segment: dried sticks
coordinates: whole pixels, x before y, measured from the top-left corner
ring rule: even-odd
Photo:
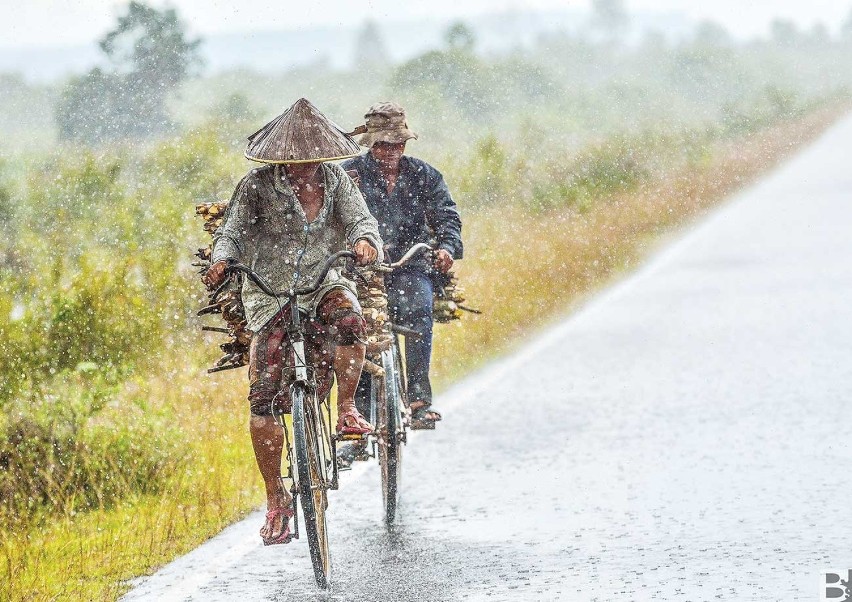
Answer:
[[[209,293],[209,303],[198,312],[198,316],[219,313],[226,324],[226,328],[202,327],[203,330],[228,333],[229,340],[219,346],[224,354],[207,372],[214,372],[237,368],[248,364],[251,333],[246,330],[246,321],[240,293],[242,281],[241,274],[214,300],[213,293]],[[196,214],[204,219],[204,230],[212,237],[214,232],[222,223],[227,205],[227,201],[196,204]],[[195,256],[200,260],[192,264],[200,268],[199,275],[203,275],[210,266],[211,246],[198,249]]]

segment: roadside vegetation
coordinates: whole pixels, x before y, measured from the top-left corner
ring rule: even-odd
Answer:
[[[370,64],[343,74],[318,68],[274,78],[248,72],[192,80],[180,75],[183,93],[146,109],[156,124],[151,131],[114,131],[92,121],[46,154],[15,148],[0,163],[0,600],[115,599],[136,578],[195,546],[258,505],[263,498],[248,437],[245,371],[204,375],[204,369],[216,356],[216,337],[198,332],[202,290],[191,264],[191,252],[208,241],[194,212],[195,202],[226,198],[249,165],[241,158],[241,139],[300,94],[352,126],[369,103],[392,95],[408,106],[413,127],[422,135],[408,150],[436,165],[445,175],[463,213],[467,256],[458,269],[470,303],[485,312],[437,329],[435,374],[440,389],[514,345],[520,336],[544,327],[596,288],[637,263],[661,235],[692,219],[818,135],[849,108],[848,82],[837,81],[837,64],[849,64],[849,39],[813,39],[787,29],[749,45],[735,44],[717,27],[700,27],[693,39],[674,44],[653,37],[635,47],[564,35],[550,37],[504,58],[478,56],[473,34],[461,24],[448,32],[446,46],[401,65]],[[62,103],[88,91],[79,79],[55,97],[63,120]],[[792,56],[811,61],[808,71],[792,73],[784,60]],[[108,99],[121,114],[118,83]],[[160,18],[137,7],[136,19]],[[361,44],[376,44],[374,31]],[[50,136],[62,137],[62,123]]]

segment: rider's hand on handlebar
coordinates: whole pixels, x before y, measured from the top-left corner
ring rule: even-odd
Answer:
[[[226,261],[219,261],[211,265],[202,279],[202,282],[211,290],[220,286],[225,279],[226,275],[225,270],[228,265]]]
[[[454,262],[453,258],[447,250],[443,249],[437,249],[433,255],[433,262],[436,268],[443,273],[447,273],[451,268]]]
[[[370,264],[376,261],[378,254],[377,250],[372,245],[372,244],[365,239],[360,239],[355,244],[353,249],[356,256],[356,264],[362,266]]]

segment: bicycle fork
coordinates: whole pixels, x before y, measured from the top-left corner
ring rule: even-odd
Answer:
[[[285,434],[285,442],[287,453],[287,473],[286,477],[282,475],[279,479],[282,489],[287,489],[287,481],[289,481],[289,489],[291,496],[294,514],[293,519],[293,539],[299,539],[299,508],[298,497],[301,493],[298,488],[297,469],[296,464],[293,460],[293,449],[290,441],[288,429],[281,413],[276,413],[276,417]],[[294,382],[308,383],[308,372],[305,357],[305,345],[297,330],[296,339],[291,342],[292,350]]]

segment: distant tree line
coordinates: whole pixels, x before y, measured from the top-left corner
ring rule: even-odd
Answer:
[[[257,93],[243,82],[276,82],[278,93],[294,96],[308,89],[328,104],[345,103],[343,89],[360,97],[391,96],[407,105],[423,132],[457,139],[466,128],[557,132],[569,121],[573,131],[625,127],[652,121],[671,122],[699,117],[712,120],[722,113],[735,115],[756,98],[775,109],[794,106],[796,102],[851,83],[845,57],[852,46],[852,11],[836,33],[819,24],[805,30],[788,20],[773,20],[766,38],[739,44],[722,25],[708,21],[697,25],[690,37],[674,40],[662,32],[647,31],[637,36],[624,0],[592,0],[590,16],[578,32],[550,31],[507,54],[486,55],[477,48],[477,30],[461,22],[448,26],[441,46],[401,63],[394,63],[377,22],[366,22],[354,40],[352,72],[336,71],[321,63],[295,68],[272,78],[248,71],[240,74],[240,84],[229,81],[205,108],[206,91],[194,104],[225,127],[232,126],[234,141],[243,136],[246,119],[258,119],[279,106],[279,99]],[[70,81],[57,103],[56,120],[61,140],[91,143],[158,135],[175,129],[166,104],[200,65],[200,40],[189,38],[174,9],[157,10],[134,0],[99,44],[108,63]],[[805,67],[791,59],[800,51],[809,53]]]
[[[61,140],[94,143],[131,137],[139,137],[166,131],[171,124],[166,107],[166,97],[200,64],[199,39],[189,40],[174,9],[157,10],[135,0],[129,3],[126,13],[119,17],[116,27],[99,41],[99,46],[110,64],[109,69],[95,68],[70,82],[66,87],[56,108],[56,120]]]

